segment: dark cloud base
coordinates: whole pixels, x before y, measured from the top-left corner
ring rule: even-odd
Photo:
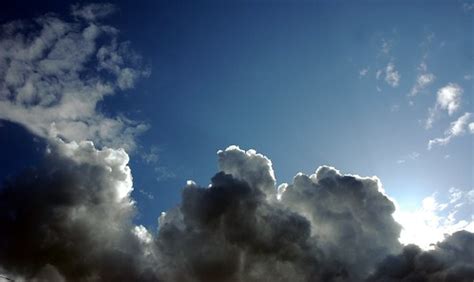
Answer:
[[[67,144],[59,142],[51,145],[41,165],[26,171],[4,184],[0,190],[0,265],[2,273],[18,281],[365,281],[471,281],[474,277],[474,234],[464,231],[458,232],[437,244],[434,250],[424,252],[415,246],[401,246],[398,242],[400,227],[391,216],[394,210],[393,203],[381,192],[378,179],[341,174],[332,167],[321,167],[312,175],[297,174],[292,184],[276,188],[271,163],[267,158],[252,151],[243,151],[234,146],[219,152],[220,171],[213,178],[209,187],[203,188],[190,181],[183,191],[181,204],[160,217],[159,229],[155,234],[131,222],[136,212],[132,199],[121,190],[131,185],[130,171],[126,165],[128,158],[124,151],[108,149],[97,150],[91,143]]]

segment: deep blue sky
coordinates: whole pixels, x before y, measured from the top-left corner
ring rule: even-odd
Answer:
[[[100,106],[102,111],[112,114],[122,113],[134,119],[146,122],[152,127],[138,139],[139,148],[131,156],[135,190],[134,194],[140,213],[139,221],[150,226],[156,225],[156,215],[179,202],[181,188],[189,178],[205,186],[216,171],[216,151],[234,143],[245,149],[253,148],[269,157],[273,162],[278,182],[288,182],[298,172],[312,173],[320,164],[332,165],[344,172],[362,175],[376,175],[381,179],[388,194],[397,199],[401,206],[411,207],[420,203],[421,199],[435,192],[443,193],[453,186],[464,191],[473,189],[473,135],[458,136],[446,145],[427,150],[428,140],[442,136],[450,123],[466,112],[472,112],[473,70],[473,10],[467,9],[462,1],[372,1],[355,4],[351,1],[127,1],[117,1],[119,12],[106,21],[121,31],[120,39],[131,41],[132,48],[141,54],[152,70],[151,77],[141,80],[134,89],[106,99]],[[27,19],[49,12],[66,15],[70,4],[65,1],[16,1],[1,8],[0,19],[2,23],[15,19]],[[436,91],[450,83],[455,83],[463,89],[461,107],[451,116],[442,111],[431,129],[425,129],[424,123],[428,116],[428,109],[436,104]],[[0,129],[1,148],[14,148],[18,151],[35,151],[40,142],[28,144],[26,133],[16,126],[5,123]],[[424,61],[436,79],[413,98],[407,97],[417,78],[419,64]],[[393,87],[376,77],[377,70],[384,69],[391,61],[400,75],[398,87]],[[4,175],[22,165],[10,150],[0,153],[8,165],[2,168]],[[158,161],[146,162],[142,157],[152,151],[158,155]],[[384,54],[384,41],[390,50]],[[150,200],[145,194],[154,195]],[[24,157],[25,162],[34,160]]]

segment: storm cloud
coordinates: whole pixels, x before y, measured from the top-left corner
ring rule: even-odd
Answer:
[[[270,160],[252,150],[245,151],[233,146],[218,152],[220,170],[212,179],[210,185],[202,188],[190,180],[183,190],[181,204],[159,217],[159,226],[156,233],[133,223],[135,205],[130,196],[132,189],[132,179],[126,152],[121,149],[97,149],[91,142],[67,143],[59,141],[50,144],[43,164],[8,181],[0,190],[0,264],[3,273],[18,280],[83,281],[109,281],[114,280],[141,281],[362,281],[369,277],[371,282],[396,277],[415,277],[419,272],[433,281],[441,277],[447,281],[460,281],[472,277],[472,233],[466,232],[456,233],[429,252],[422,252],[417,246],[403,246],[398,242],[401,226],[391,217],[396,208],[385,194],[377,178],[342,174],[332,167],[322,166],[312,175],[297,174],[292,184],[282,184],[277,188]],[[413,262],[413,258],[428,263],[432,274],[426,272],[422,264]],[[393,266],[393,261],[401,261],[402,269]]]
[[[139,232],[141,227],[132,225],[132,220],[135,213],[134,203],[129,197],[132,187],[131,171],[127,165],[128,155],[122,150],[105,149],[97,150],[91,142],[65,144],[60,142],[51,145],[42,165],[24,172],[14,179],[9,180],[0,190],[0,266],[13,278],[30,280],[45,276],[46,281],[55,280],[50,275],[71,281],[96,281],[129,280],[144,281],[148,277],[146,265],[152,261],[147,256],[145,234]]]

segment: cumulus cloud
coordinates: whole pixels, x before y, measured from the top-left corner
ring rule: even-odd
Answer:
[[[132,222],[135,211],[134,203],[130,196],[132,181],[127,155],[123,149],[97,149],[91,142],[67,143],[59,140],[50,144],[43,164],[6,183],[0,190],[0,268],[3,274],[18,280],[39,281],[167,281],[362,281],[371,275],[376,278],[383,274],[376,265],[400,254],[402,247],[398,240],[401,228],[393,217],[395,206],[385,193],[378,178],[344,174],[332,167],[322,166],[312,175],[297,174],[292,183],[277,186],[270,159],[252,150],[245,151],[233,146],[218,152],[219,172],[213,177],[210,186],[202,187],[190,180],[182,192],[182,203],[159,217],[159,227],[156,233]],[[463,197],[453,190],[452,202],[458,202]]]
[[[472,113],[466,112],[456,120],[451,123],[449,128],[445,132],[444,137],[440,137],[429,140],[428,145],[428,149],[431,150],[434,146],[438,145],[442,146],[446,145],[451,142],[452,139],[456,137],[461,136],[467,133],[470,134],[474,134],[474,122],[472,118]]]
[[[252,150],[244,151],[232,146],[218,153],[221,172],[215,175],[209,188],[201,188],[191,181],[184,191],[182,205],[161,217],[158,238],[160,253],[166,255],[166,261],[171,261],[165,277],[172,281],[210,281],[319,281],[360,280],[370,273],[376,262],[381,261],[386,255],[396,253],[401,247],[398,241],[400,227],[391,216],[395,206],[382,192],[379,180],[375,177],[369,178],[343,174],[331,167],[320,167],[313,176],[298,174],[292,184],[282,184],[277,191],[270,160]]]
[[[459,109],[461,102],[461,97],[464,90],[458,85],[453,83],[449,83],[449,84],[445,86],[438,90],[437,95],[437,101],[436,105],[441,109],[447,111],[449,115],[453,114]]]
[[[4,119],[22,124],[35,134],[47,138],[59,137],[71,141],[93,140],[96,144],[132,149],[135,145],[134,140],[135,136],[146,129],[146,125],[132,121],[123,116],[112,118],[97,111],[96,106],[106,97],[118,91],[133,87],[138,78],[148,74],[148,70],[142,66],[140,57],[131,50],[128,43],[118,41],[118,30],[97,21],[114,11],[114,6],[109,4],[93,4],[84,6],[76,5],[72,8],[73,21],[67,21],[51,14],[40,17],[30,22],[15,22],[4,24],[0,29],[0,119]]]
[[[145,229],[133,225],[132,220],[135,214],[134,202],[130,197],[132,186],[132,179],[130,169],[127,165],[129,156],[121,149],[96,149],[91,142],[65,143],[59,141],[51,144],[43,163],[36,168],[28,170],[5,184],[0,190],[0,265],[10,276],[29,281],[45,275],[44,281],[59,281],[50,277],[61,277],[67,281],[139,281],[156,280],[152,270],[148,266],[153,263],[153,257],[147,248],[150,243],[145,235]]]
[[[311,175],[297,174],[292,183],[278,185],[270,159],[254,150],[244,151],[234,145],[218,152],[219,171],[204,188],[189,180],[183,190],[181,203],[158,218],[158,228],[155,232],[134,223],[136,208],[132,197],[133,184],[127,151],[134,147],[134,136],[146,127],[124,117],[109,117],[97,110],[97,104],[109,95],[133,87],[137,78],[149,74],[128,44],[118,42],[118,30],[99,22],[116,9],[110,4],[92,4],[87,6],[76,5],[71,8],[72,21],[66,21],[53,15],[43,16],[30,23],[16,22],[2,26],[0,45],[0,117],[23,125],[35,134],[46,139],[48,147],[42,162],[5,182],[0,188],[0,274],[16,281],[306,281],[362,281],[371,275],[376,280],[382,273],[377,265],[400,254],[402,247],[398,240],[401,227],[394,219],[395,206],[385,193],[378,178],[344,174],[332,167],[321,166]],[[387,67],[385,73],[391,84],[398,84],[399,76],[394,67]],[[143,159],[154,164],[159,156],[153,150]],[[452,265],[456,266],[463,261],[454,256]],[[466,275],[463,270],[456,275]],[[453,132],[459,131],[455,125]]]
[[[376,272],[367,281],[371,282],[410,281],[472,281],[474,278],[474,234],[466,231],[459,231],[448,237],[442,242],[437,243],[432,251],[423,251],[415,245],[409,245],[404,248],[402,254],[387,257],[379,266]]]

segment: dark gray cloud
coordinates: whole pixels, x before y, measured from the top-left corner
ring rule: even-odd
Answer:
[[[69,143],[51,141],[43,164],[20,175],[17,179],[11,180],[0,189],[0,272],[18,280],[39,281],[309,281],[362,281],[369,277],[370,281],[388,281],[402,277],[426,277],[426,281],[461,281],[472,274],[473,234],[466,232],[457,233],[438,245],[434,251],[422,252],[416,247],[410,246],[403,248],[398,242],[400,227],[393,219],[394,205],[384,193],[377,178],[342,174],[334,168],[322,166],[312,175],[297,174],[292,184],[281,185],[277,190],[271,163],[265,156],[233,146],[218,152],[220,169],[208,187],[201,187],[191,181],[184,188],[180,205],[159,217],[159,230],[155,233],[134,224],[135,207],[130,195],[132,188],[131,171],[127,165],[128,155],[121,149],[96,149],[91,142]]]
[[[142,227],[132,225],[132,219],[135,213],[134,202],[128,197],[133,186],[130,171],[127,165],[128,157],[124,151],[108,149],[98,150],[89,142],[67,144],[59,142],[50,146],[50,152],[46,154],[44,162],[41,166],[29,170],[9,181],[0,190],[0,265],[8,275],[20,279],[46,281],[65,279],[69,281],[144,281],[154,276],[147,266],[154,263],[150,253],[147,249],[146,233],[141,232]]]
[[[399,224],[393,219],[392,214],[395,210],[394,205],[383,192],[380,181],[375,177],[361,177],[353,175],[344,175],[332,167],[322,166],[312,175],[297,174],[292,185],[280,187],[284,192],[281,197],[282,204],[304,216],[311,222],[311,228],[312,237],[317,241],[320,248],[325,254],[342,263],[348,268],[350,280],[360,280],[372,271],[374,264],[389,254],[397,253],[401,247],[398,241],[401,228]]]
[[[446,238],[443,242],[437,243],[434,249],[429,251],[423,251],[415,245],[411,245],[405,246],[401,254],[387,257],[379,266],[377,270],[368,280],[370,282],[384,282],[397,281],[412,282],[417,281],[462,282],[460,281],[470,282],[474,280],[474,234],[466,231],[459,231]]]

